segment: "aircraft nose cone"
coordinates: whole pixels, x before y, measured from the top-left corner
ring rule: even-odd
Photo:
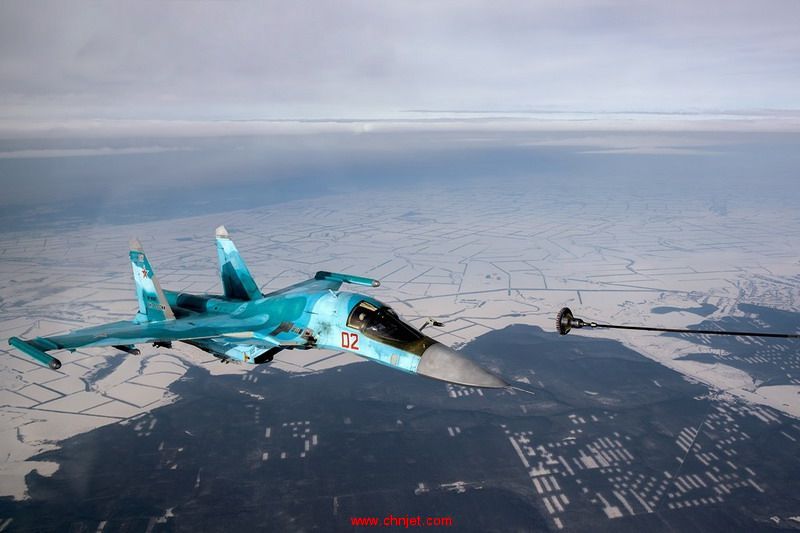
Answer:
[[[500,388],[508,386],[503,380],[487,371],[450,348],[440,343],[436,343],[427,348],[422,354],[417,370],[417,374],[461,385],[490,388]]]

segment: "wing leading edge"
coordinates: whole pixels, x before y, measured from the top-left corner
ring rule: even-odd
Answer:
[[[281,295],[292,294],[303,294],[318,291],[338,291],[343,283],[347,283],[375,287],[380,286],[380,282],[375,279],[340,273],[335,273],[324,271],[318,271],[313,278],[300,282],[264,295],[265,298]]]

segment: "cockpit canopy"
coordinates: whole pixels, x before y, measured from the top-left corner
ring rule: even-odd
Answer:
[[[387,306],[377,306],[368,301],[363,300],[354,307],[347,320],[347,326],[361,331],[365,335],[376,340],[411,351],[408,346],[427,338],[420,332],[400,319],[393,309]]]

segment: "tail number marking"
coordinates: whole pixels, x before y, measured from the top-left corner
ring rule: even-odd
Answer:
[[[359,340],[358,334],[344,331],[341,334],[341,344],[342,348],[354,350],[359,350],[358,344]]]

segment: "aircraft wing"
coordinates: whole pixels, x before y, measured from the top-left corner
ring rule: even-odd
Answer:
[[[202,339],[249,332],[268,327],[268,321],[263,317],[253,317],[241,319],[234,318],[227,316],[189,317],[158,322],[138,323],[121,321],[83,329],[66,334],[46,337],[40,337],[27,341],[14,337],[10,338],[8,343],[38,360],[55,368],[60,367],[60,362],[43,352],[62,349],[72,350],[80,347],[122,346],[142,343],[176,341],[191,339]]]
[[[318,271],[314,278],[297,283],[284,288],[264,295],[266,297],[291,294],[303,294],[321,291],[338,291],[343,283],[348,283],[367,286],[376,287],[380,285],[379,280],[346,274],[323,271]]]

